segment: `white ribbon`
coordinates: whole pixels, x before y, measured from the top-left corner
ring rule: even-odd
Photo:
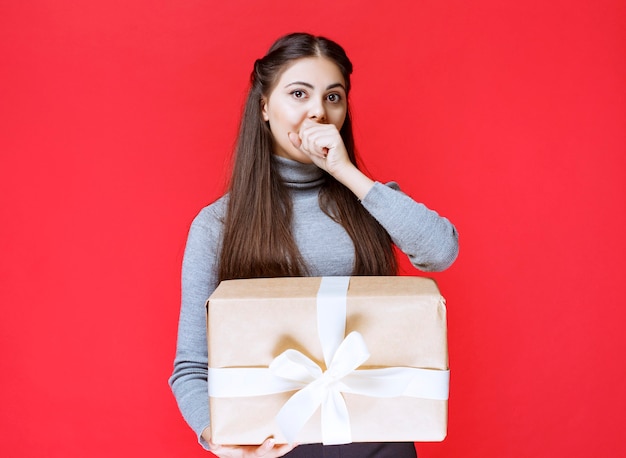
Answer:
[[[345,332],[347,291],[350,277],[323,277],[317,297],[318,330],[327,370],[323,371],[321,367],[302,353],[293,349],[287,350],[275,358],[268,368],[209,368],[209,395],[213,397],[240,397],[264,395],[297,390],[283,406],[276,417],[277,424],[289,443],[294,443],[298,433],[317,409],[321,406],[321,426],[322,442],[326,445],[351,443],[351,436],[349,414],[342,392],[377,397],[389,397],[406,396],[442,400],[448,399],[449,371],[404,367],[394,367],[379,369],[357,370],[370,356],[363,338],[359,332],[352,332],[344,339]]]

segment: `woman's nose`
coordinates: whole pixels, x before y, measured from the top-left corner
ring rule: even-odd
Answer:
[[[311,106],[309,110],[309,119],[315,120],[317,122],[321,123],[326,122],[326,112],[324,106],[323,101],[312,101]]]

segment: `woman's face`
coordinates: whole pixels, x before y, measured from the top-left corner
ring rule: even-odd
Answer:
[[[298,59],[285,70],[268,96],[262,99],[262,111],[263,119],[268,122],[274,139],[274,154],[304,163],[311,163],[310,158],[293,145],[288,137],[289,132],[298,133],[305,119],[309,119],[319,123],[332,124],[340,131],[347,114],[347,96],[344,79],[337,65],[327,58],[320,57]]]

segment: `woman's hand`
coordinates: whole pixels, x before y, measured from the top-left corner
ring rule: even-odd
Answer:
[[[255,458],[259,457],[268,458],[274,458],[281,457],[293,449],[296,445],[283,444],[277,445],[273,438],[268,438],[259,446],[228,446],[215,444],[211,441],[210,434],[210,429],[207,428],[201,435],[208,443],[211,452],[220,458]]]
[[[290,133],[289,138],[294,146],[311,158],[314,164],[326,171],[333,176],[345,168],[353,166],[349,158],[341,136],[336,126],[332,124],[324,124],[318,123],[306,118],[301,127],[300,132],[296,133]]]
[[[214,444],[209,442],[211,452],[221,458],[250,458],[255,457],[272,458],[281,457],[293,449],[295,445],[284,444],[276,445],[272,438],[266,440],[259,446],[223,446]]]
[[[303,122],[299,133],[289,133],[289,139],[294,146],[310,157],[314,164],[324,170],[351,190],[359,199],[363,199],[375,183],[366,176],[351,162],[340,134],[336,126],[332,124],[322,124],[308,119]]]

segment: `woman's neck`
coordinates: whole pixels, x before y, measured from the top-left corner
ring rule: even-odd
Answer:
[[[288,158],[273,155],[273,159],[277,166],[277,170],[286,186],[290,188],[307,189],[321,186],[325,179],[323,170],[312,164],[301,163]]]

